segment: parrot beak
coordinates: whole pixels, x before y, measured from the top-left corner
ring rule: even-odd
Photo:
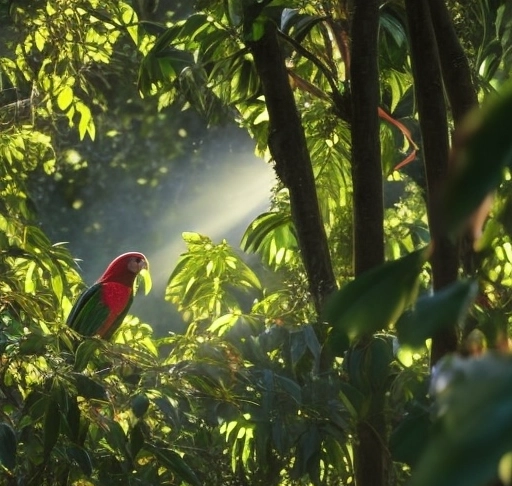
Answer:
[[[151,289],[152,285],[152,282],[149,270],[149,264],[146,260],[142,260],[140,263],[140,269],[138,275],[138,279],[136,280],[142,280],[142,282],[144,286],[144,291],[145,295],[147,295]]]

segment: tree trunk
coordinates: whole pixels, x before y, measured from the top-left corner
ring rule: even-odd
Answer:
[[[351,31],[352,44],[350,72],[352,107],[351,129],[352,139],[352,167],[354,226],[354,271],[356,277],[368,270],[384,262],[384,241],[383,222],[384,216],[382,171],[380,149],[380,134],[378,112],[380,98],[378,57],[379,0],[355,0]],[[387,440],[387,431],[384,408],[385,399],[384,392],[378,391],[368,397],[370,404],[368,413],[362,418],[357,426],[357,434],[354,451],[354,459],[356,486],[384,486],[388,484],[389,456],[385,447]],[[355,345],[365,346],[372,337],[367,336]]]
[[[428,0],[437,44],[443,48],[438,51],[444,84],[451,108],[453,119],[456,127],[469,111],[478,105],[477,93],[473,84],[469,62],[456,34],[449,11],[444,0]]]
[[[276,173],[289,192],[292,217],[294,223],[310,289],[317,311],[320,311],[323,301],[336,287],[325,229],[321,218],[311,162],[307,148],[305,136],[295,102],[284,60],[278,40],[275,23],[267,22],[262,38],[249,44],[262,85],[269,117],[269,149],[274,160]],[[321,343],[325,333],[317,329]]]
[[[351,80],[352,113],[351,120],[352,146],[352,173],[354,216],[354,264],[356,276],[384,262],[384,243],[383,222],[384,216],[382,171],[380,153],[380,137],[378,111],[380,96],[378,62],[378,48],[379,2],[375,0],[356,0],[354,4],[354,12],[352,26],[352,47],[350,76]]]
[[[445,0],[429,0],[430,9],[437,45],[442,47],[439,51],[440,62],[445,89],[450,105],[455,128],[459,128],[466,115],[478,105],[477,93],[473,84],[469,62],[456,34]],[[471,276],[475,274],[478,264],[474,248],[474,231],[468,230],[465,234],[461,235],[458,242],[458,248],[459,258],[466,275]]]
[[[433,243],[433,251],[431,262],[434,290],[439,290],[455,281],[458,274],[458,261],[456,247],[440,229],[438,198],[448,172],[449,142],[448,127],[439,56],[428,4],[426,0],[405,0],[411,48],[413,73],[422,139],[423,155],[427,181],[427,206],[430,230]],[[458,342],[455,322],[452,327],[441,332],[433,338],[431,354],[431,364],[434,365],[445,353],[456,351]]]

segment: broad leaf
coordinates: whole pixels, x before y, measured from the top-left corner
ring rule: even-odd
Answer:
[[[130,431],[129,442],[130,456],[131,454],[132,459],[135,459],[137,455],[144,445],[145,440],[143,430],[144,424],[141,422],[137,422]]]
[[[17,441],[15,433],[11,426],[5,423],[0,423],[0,465],[11,471],[15,468],[16,464]]]
[[[424,345],[426,339],[432,337],[439,331],[457,325],[465,315],[469,306],[476,295],[478,288],[477,283],[473,281],[456,282],[431,296],[425,296],[418,299],[414,309],[405,312],[396,323],[396,328],[400,343],[416,347]]]
[[[458,132],[453,150],[454,164],[453,175],[449,181],[443,201],[442,211],[448,231],[456,231],[465,225],[487,196],[497,188],[503,177],[503,172],[506,167],[512,167],[512,138],[510,134],[510,127],[512,123],[512,83],[505,88],[500,95],[489,102],[479,112],[473,112],[466,121],[466,125]]]
[[[422,249],[398,260],[386,263],[363,274],[336,292],[328,299],[322,316],[333,326],[328,338],[332,348],[338,355],[343,353],[350,342],[375,331],[385,329],[391,324],[395,322],[402,313],[416,299],[420,273],[427,256],[427,249]]]
[[[440,363],[434,374],[432,390],[435,394],[439,415],[425,450],[416,467],[410,486],[451,486],[455,485],[478,486],[489,483],[497,474],[499,462],[503,455],[512,449],[512,395],[509,390],[512,380],[512,356],[488,353],[483,357],[476,359],[463,359],[452,355]]]
[[[185,482],[194,486],[201,486],[201,483],[194,472],[183,459],[181,456],[172,450],[152,445],[153,444],[147,444],[143,447],[150,452],[152,452],[160,463],[167,468],[176,473]]]
[[[48,459],[52,450],[56,443],[59,435],[61,416],[59,405],[54,399],[50,398],[48,401],[44,421],[44,433],[43,446],[45,459]]]
[[[136,418],[140,418],[147,412],[149,405],[149,401],[148,397],[144,394],[139,394],[132,398],[131,404],[131,408]]]
[[[66,448],[66,453],[69,460],[75,462],[86,476],[92,476],[93,468],[90,456],[88,452],[84,449],[75,445],[73,445]]]

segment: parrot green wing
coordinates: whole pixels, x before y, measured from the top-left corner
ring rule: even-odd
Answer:
[[[109,340],[121,325],[124,319],[128,313],[130,307],[133,301],[133,295],[131,295],[124,309],[107,329],[102,333],[101,337],[104,339]]]
[[[94,336],[109,316],[109,308],[101,301],[102,284],[96,283],[82,293],[73,307],[67,319],[67,325],[77,332],[85,336]]]

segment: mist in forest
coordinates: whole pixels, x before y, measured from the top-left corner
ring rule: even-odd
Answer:
[[[121,171],[98,187],[94,187],[94,178],[85,184],[83,206],[77,212],[58,185],[39,205],[39,214],[42,225],[54,242],[64,241],[78,262],[80,272],[86,284],[91,285],[101,274],[111,260],[120,254],[129,251],[142,251],[149,260],[153,286],[150,294],[146,296],[141,292],[135,298],[130,312],[151,325],[157,335],[166,335],[169,331],[183,332],[185,325],[173,305],[164,300],[165,287],[181,253],[187,250],[181,236],[183,232],[197,232],[209,237],[216,243],[226,239],[231,246],[238,248],[243,232],[254,218],[269,208],[274,176],[272,167],[254,155],[254,144],[245,131],[233,126],[215,127],[214,136],[205,137],[194,163],[190,153],[190,161],[169,164],[169,172],[156,187],[150,188],[139,184],[133,174]],[[101,151],[101,145],[94,150]]]

